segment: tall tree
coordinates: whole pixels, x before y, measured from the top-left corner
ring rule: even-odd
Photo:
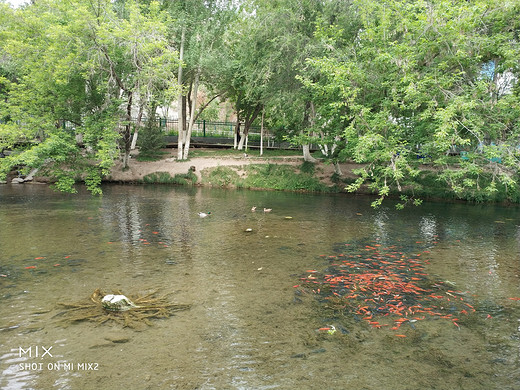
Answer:
[[[59,189],[72,191],[75,180],[81,176],[91,191],[98,192],[101,179],[108,171],[121,150],[125,165],[130,151],[131,117],[135,105],[154,98],[155,91],[175,88],[174,78],[177,64],[177,53],[168,47],[166,36],[167,15],[160,11],[158,3],[152,1],[148,7],[132,1],[126,2],[124,7],[108,0],[86,3],[80,1],[60,2],[42,0],[16,13],[16,28],[4,32],[3,48],[21,67],[20,81],[12,85],[4,109],[11,115],[11,121],[0,125],[0,131],[11,137],[0,137],[5,146],[15,148],[23,138],[31,140],[37,137],[40,141],[28,148],[20,149],[8,158],[0,161],[2,174],[15,165],[23,165],[29,168],[44,168],[57,180],[56,185]]]
[[[211,80],[219,66],[214,67],[215,63],[213,56],[219,56],[219,51],[222,41],[223,33],[234,13],[234,6],[232,1],[204,0],[184,0],[172,2],[164,0],[163,5],[176,21],[170,25],[172,40],[182,54],[181,65],[177,71],[178,83],[181,88],[177,100],[177,108],[179,123],[178,150],[178,160],[188,159],[191,134],[197,117],[207,105],[197,107],[199,87],[203,82],[209,86],[208,90],[212,90],[211,85]],[[213,98],[221,94],[217,92]]]
[[[317,109],[327,121],[334,117],[345,121],[345,145],[341,156],[366,165],[359,172],[360,178],[348,189],[356,190],[365,182],[381,195],[375,205],[379,204],[392,188],[401,191],[405,182],[412,187],[419,171],[417,155],[427,156],[444,171],[442,176],[459,196],[470,197],[476,194],[492,194],[498,185],[517,186],[518,152],[516,148],[519,128],[510,118],[519,116],[518,97],[513,94],[494,95],[497,78],[504,78],[507,73],[518,76],[518,20],[512,16],[519,8],[515,2],[497,2],[493,0],[426,2],[354,0],[352,16],[362,24],[352,39],[345,39],[340,26],[331,26],[326,33],[332,48],[330,55],[311,59],[308,63],[321,75],[318,81],[306,77],[306,84],[322,102]],[[448,152],[456,147],[468,149],[468,159],[455,166]],[[493,76],[485,70],[490,62],[500,64]]]

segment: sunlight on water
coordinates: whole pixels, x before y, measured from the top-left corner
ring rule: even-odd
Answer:
[[[340,195],[320,195],[155,186],[105,186],[103,197],[59,194],[39,185],[0,186],[0,292],[1,300],[0,337],[0,389],[295,389],[384,389],[452,389],[520,389],[520,209],[516,207],[429,203],[417,208],[394,211],[390,206],[377,210],[370,209],[370,199]],[[177,304],[191,304],[190,310],[180,311],[170,318],[157,319],[137,330],[114,323],[63,322],[64,303],[86,302],[95,289],[140,295],[157,290]],[[200,212],[212,212],[208,218],[199,218]],[[269,214],[261,211],[265,207],[274,209]]]

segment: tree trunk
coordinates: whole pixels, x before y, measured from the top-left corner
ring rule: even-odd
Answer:
[[[249,115],[250,116],[245,118],[244,131],[240,135],[240,139],[237,150],[242,150],[244,146],[244,144],[247,140],[249,130],[255,119],[256,119],[263,107],[262,105],[258,104],[254,109],[254,111]]]
[[[311,155],[310,150],[310,145],[308,144],[304,144],[303,146],[302,144],[304,162],[305,161],[308,162],[315,162],[318,160]]]
[[[183,154],[183,159],[188,159],[189,150],[190,144],[190,140],[194,124],[195,118],[195,114],[197,97],[199,81],[200,73],[200,67],[198,67],[196,74],[192,94],[192,102],[190,112],[190,120],[185,142]]]
[[[315,110],[313,102],[309,101],[306,104],[305,108],[304,119],[304,123],[309,123],[309,125],[312,129],[314,125],[315,111]],[[310,146],[309,144],[306,144],[302,145],[304,161],[313,163],[317,161],[314,157],[311,156],[310,151]],[[303,129],[301,133],[303,134]]]
[[[135,150],[138,136],[138,133],[141,126],[141,123],[143,111],[143,102],[140,102],[139,108],[139,112],[137,118],[131,145],[131,150]]]
[[[128,99],[127,106],[126,119],[127,121],[123,135],[123,146],[124,150],[123,155],[123,169],[128,168],[128,161],[130,153],[131,141],[131,119],[132,99],[133,95],[131,91],[127,91]]]
[[[237,144],[240,140],[240,118],[238,114],[237,115],[237,121],[234,132],[234,149],[237,149]]]
[[[182,160],[183,154],[184,133],[183,124],[184,121],[180,118],[183,116],[183,92],[181,88],[178,99],[178,154],[177,156],[178,160]],[[185,28],[183,26],[181,37],[179,60],[180,60],[178,70],[178,84],[182,88],[183,76],[183,70],[182,65],[184,54]]]
[[[243,132],[238,134],[239,138],[239,140],[237,148],[239,150],[243,150],[245,140],[247,136],[246,126],[244,126],[244,128]]]
[[[187,124],[186,120],[187,116],[187,98],[184,94],[182,97],[181,112],[182,112],[181,119],[182,129],[185,135],[187,128]]]
[[[339,163],[335,162],[334,163],[334,173],[336,173],[336,174],[341,176],[342,174],[342,173]]]

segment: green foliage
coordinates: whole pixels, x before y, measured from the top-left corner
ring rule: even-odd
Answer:
[[[304,161],[300,167],[300,171],[307,174],[312,175],[315,173],[316,167],[315,168],[315,163]]]
[[[101,189],[100,188],[102,180],[102,175],[101,175],[99,170],[94,167],[90,168],[92,169],[87,170],[87,174],[84,180],[85,184],[87,188],[92,194],[97,195],[101,195],[102,193]]]
[[[202,183],[208,184],[219,187],[239,186],[240,182],[240,178],[238,174],[234,169],[227,167],[220,166],[212,169],[205,170],[202,179]]]
[[[267,164],[261,165],[251,165],[247,167],[247,176],[241,184],[242,187],[249,188],[263,188],[281,190],[299,191],[302,190],[320,192],[328,192],[332,190],[318,180],[319,179],[308,173],[296,173],[293,167],[288,165]]]
[[[189,172],[185,174],[177,174],[173,177],[167,172],[154,172],[143,177],[143,182],[147,184],[170,184],[187,185],[191,185],[195,184],[197,180],[197,176],[193,172]]]
[[[198,120],[203,121],[201,120],[212,121],[219,121],[220,108],[219,103],[220,105],[220,100],[213,100],[210,104],[206,106],[202,112],[199,115],[197,119]]]
[[[74,187],[75,182],[76,184],[76,179],[69,173],[63,171],[56,174],[56,180],[52,185],[52,187],[56,188],[58,190],[64,192],[75,193],[77,192],[75,188]]]
[[[510,29],[519,24],[513,13],[519,9],[517,4],[508,1],[501,8],[496,1],[483,0],[474,2],[442,1],[434,3],[391,1],[387,2],[354,0],[349,14],[360,28],[354,31],[343,26],[319,25],[315,36],[327,42],[332,50],[326,55],[313,57],[307,61],[311,74],[302,74],[300,78],[313,97],[317,113],[317,123],[323,131],[335,123],[341,128],[346,141],[339,157],[367,165],[359,173],[359,180],[346,187],[350,191],[358,190],[364,183],[379,195],[373,206],[377,206],[392,192],[403,192],[404,183],[415,187],[419,169],[418,153],[443,169],[439,178],[447,183],[456,196],[466,199],[491,199],[497,184],[510,187],[517,182],[519,163],[518,144],[520,137],[520,128],[512,118],[520,117],[519,97],[500,89],[505,80],[518,72],[519,42]],[[448,162],[447,153],[453,149],[471,151],[471,162],[453,166]]]
[[[166,146],[164,135],[162,131],[159,127],[157,122],[153,116],[152,118],[146,121],[146,125],[139,132],[138,140],[137,144],[140,150],[140,154],[147,155],[154,155]]]
[[[152,119],[157,106],[168,105],[182,92],[186,97],[199,76],[206,99],[218,95],[232,103],[239,119],[249,127],[261,118],[278,140],[286,139],[298,146],[312,143],[320,148],[322,158],[333,163],[350,160],[362,164],[356,179],[345,186],[350,191],[367,190],[379,196],[373,206],[379,206],[387,196],[404,195],[400,205],[414,204],[420,194],[478,201],[518,201],[520,166],[520,80],[519,2],[511,0],[441,0],[434,2],[390,0],[307,0],[230,2],[211,0],[156,2],[101,0],[97,2],[40,0],[16,11],[0,2],[0,150],[11,149],[13,155],[0,160],[0,177],[15,169],[43,168],[54,178],[58,189],[72,191],[76,180],[84,181],[90,191],[99,193],[99,184],[118,157],[129,155],[130,116],[137,111]],[[275,180],[284,180],[284,189],[319,188],[311,179],[312,165],[303,165],[298,174],[281,167],[257,168],[247,183],[222,170],[220,182],[243,186],[278,188]],[[142,155],[153,154],[161,147],[159,133],[151,121],[139,136]],[[186,33],[183,64],[178,63],[181,31]],[[216,116],[217,106],[213,102],[206,111],[206,118]],[[180,64],[183,71],[182,86],[176,84]]]
[[[0,30],[0,50],[8,65],[3,72],[0,65],[0,92],[3,98],[0,108],[0,116],[5,122],[0,124],[0,149],[11,148],[15,157],[0,162],[0,171],[3,175],[16,164],[28,168],[45,168],[47,174],[56,180],[56,189],[71,192],[75,179],[84,180],[88,190],[99,194],[101,178],[107,174],[121,151],[120,141],[124,141],[122,150],[127,154],[129,142],[127,120],[134,102],[160,101],[176,87],[170,82],[175,79],[174,69],[177,64],[177,52],[167,45],[167,31],[168,15],[161,10],[158,1],[146,5],[133,1],[115,4],[107,0],[100,1],[95,4],[78,1],[63,2],[43,0],[16,11],[9,20],[8,28]],[[7,69],[14,69],[16,74],[9,73]]]

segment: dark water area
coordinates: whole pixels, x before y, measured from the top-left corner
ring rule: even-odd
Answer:
[[[367,197],[161,186],[106,185],[102,197],[93,197],[82,190],[74,195],[56,193],[43,185],[1,185],[0,190],[0,389],[484,389],[520,389],[520,207],[433,203],[397,211],[389,204],[374,211]],[[99,324],[91,321],[71,322],[62,321],[63,303],[86,301],[97,288],[109,292],[118,290],[129,295],[160,291],[175,303],[192,305],[169,318],[151,319],[149,324],[137,329],[110,322]],[[210,217],[200,218],[198,212],[211,212]]]

